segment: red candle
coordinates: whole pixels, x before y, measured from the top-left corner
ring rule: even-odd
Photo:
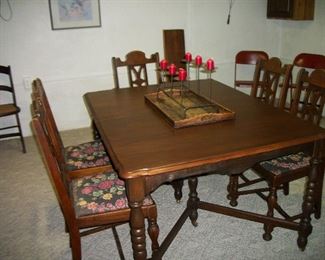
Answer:
[[[171,64],[169,67],[169,74],[171,75],[175,75],[176,71],[176,67],[175,64]]]
[[[185,81],[187,77],[187,73],[185,69],[181,68],[179,68],[179,71],[178,76],[180,81]]]
[[[195,63],[197,66],[201,66],[202,64],[202,57],[199,55],[197,55],[195,59]]]
[[[192,61],[192,54],[189,52],[188,51],[185,55],[185,59],[187,63],[188,61],[188,63]]]
[[[208,59],[206,63],[207,69],[207,70],[211,71],[214,70],[215,66],[214,64],[214,60],[212,59]]]
[[[167,70],[168,62],[166,59],[164,59],[160,61],[160,66],[161,70]]]

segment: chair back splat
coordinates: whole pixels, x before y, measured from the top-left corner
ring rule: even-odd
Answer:
[[[301,69],[297,75],[296,88],[294,94],[294,99],[291,111],[291,113],[296,114],[297,116],[314,124],[319,125],[322,118],[322,114],[324,109],[325,97],[325,70],[319,70],[317,69],[309,73],[305,69]]]
[[[135,50],[128,53],[125,57],[124,61],[117,57],[112,57],[112,65],[113,73],[115,88],[119,88],[120,86],[119,78],[118,73],[118,67],[125,67],[127,71],[129,87],[148,86],[149,84],[147,66],[148,65],[153,63],[156,76],[157,84],[162,82],[161,77],[159,70],[159,54],[155,53],[150,56],[150,58],[146,58],[145,53],[139,50]]]
[[[20,138],[23,153],[26,153],[26,148],[24,140],[20,121],[19,114],[21,110],[19,106],[17,105],[15,92],[13,80],[12,76],[11,67],[9,66],[0,66],[0,76],[5,75],[7,78],[9,83],[5,85],[0,83],[0,97],[3,96],[5,101],[8,97],[11,99],[0,104],[0,118],[2,118],[14,116],[16,122],[2,127],[0,127],[0,131],[4,133],[0,135],[0,139],[2,139],[19,136]],[[9,129],[16,129],[13,131],[7,129]]]
[[[286,98],[288,90],[288,86],[292,68],[292,65],[286,65],[282,66],[280,59],[276,57],[273,57],[268,60],[259,60],[256,66],[253,82],[253,86],[251,90],[251,96],[260,99],[264,102],[273,106],[278,107],[281,109],[284,109],[286,102]],[[282,87],[279,93],[280,88],[280,84]]]

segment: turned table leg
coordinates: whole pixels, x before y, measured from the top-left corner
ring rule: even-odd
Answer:
[[[174,196],[176,200],[176,202],[180,203],[182,196],[182,190],[184,181],[181,178],[180,180],[176,180],[172,182],[171,183],[171,184],[174,189]]]
[[[133,251],[133,255],[134,259],[139,260],[143,260],[147,258],[146,244],[145,231],[145,227],[144,216],[141,208],[145,196],[144,191],[144,184],[142,180],[137,178],[135,179],[131,179],[126,181],[126,185],[128,197],[128,201],[131,211],[130,215],[131,239]]]
[[[190,189],[189,196],[187,206],[190,210],[190,212],[189,217],[194,227],[198,225],[197,221],[198,217],[198,204],[199,200],[197,190],[198,181],[197,177],[192,177],[188,179],[189,191]]]
[[[228,194],[227,197],[230,201],[230,205],[234,207],[236,207],[238,204],[237,200],[238,198],[238,186],[239,174],[233,174],[235,175],[230,175],[229,179],[229,183],[227,187]]]

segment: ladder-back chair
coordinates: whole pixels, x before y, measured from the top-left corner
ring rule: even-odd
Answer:
[[[0,97],[3,96],[5,100],[10,99],[10,101],[6,101],[0,104],[0,118],[15,116],[15,122],[13,125],[12,123],[7,126],[1,127],[0,130],[4,132],[4,133],[0,135],[0,139],[18,136],[20,137],[22,148],[23,153],[26,153],[26,148],[23,135],[20,121],[19,114],[21,110],[19,106],[17,105],[15,92],[13,80],[10,66],[0,66],[0,75],[5,75],[7,78],[9,83],[5,85],[0,83]],[[8,133],[7,129],[13,129],[13,128],[17,130]]]

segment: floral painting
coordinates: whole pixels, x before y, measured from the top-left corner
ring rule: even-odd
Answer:
[[[89,0],[60,0],[58,1],[59,7],[59,12],[60,20],[63,21],[74,21],[91,20],[92,18],[92,8],[91,1]]]
[[[101,25],[100,18],[100,13],[99,0],[49,0],[51,20],[53,30],[60,29],[66,29],[92,27],[98,27]]]

